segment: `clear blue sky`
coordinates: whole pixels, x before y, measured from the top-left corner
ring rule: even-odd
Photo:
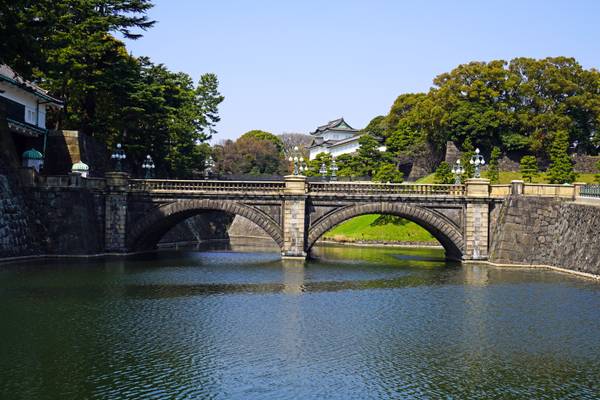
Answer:
[[[524,56],[539,58],[562,55],[576,57],[585,68],[600,67],[600,1],[450,1],[351,1],[304,0],[298,1],[243,1],[155,0],[156,5],[148,15],[159,22],[139,40],[127,42],[133,55],[145,55],[173,70],[187,72],[197,81],[202,73],[213,72],[219,76],[221,91],[225,97],[220,113],[222,119],[217,128],[219,132],[214,141],[236,137],[251,129],[263,129],[274,133],[307,132],[332,119],[342,116],[354,127],[362,129],[375,115],[386,114],[395,98],[401,93],[428,91],[434,76],[450,70],[457,65],[475,60],[509,59]]]

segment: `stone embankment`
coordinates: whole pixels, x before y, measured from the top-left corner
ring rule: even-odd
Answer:
[[[489,260],[494,263],[505,264],[544,265],[597,275],[600,275],[600,201],[597,206],[549,198],[537,198],[517,196],[511,196],[504,204],[500,212],[499,220],[493,236]]]
[[[35,254],[39,252],[39,248],[35,245],[34,235],[31,229],[31,221],[28,219],[27,210],[24,199],[18,188],[11,180],[9,175],[4,174],[0,174],[0,258]]]

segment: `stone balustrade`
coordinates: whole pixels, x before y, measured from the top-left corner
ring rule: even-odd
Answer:
[[[314,195],[386,195],[384,194],[396,195],[442,196],[456,196],[460,197],[465,195],[465,185],[427,184],[395,183],[352,182],[319,182],[317,183],[309,183],[309,194]]]
[[[423,184],[411,183],[342,182],[306,182],[304,188],[306,194],[312,196],[401,195],[416,196],[470,197],[466,185]],[[140,179],[127,179],[126,189],[133,192],[205,193],[212,194],[239,193],[269,195],[282,195],[286,187],[285,181],[244,181],[198,180]],[[510,184],[501,184],[489,185],[487,181],[477,183],[481,190],[476,197],[504,198],[512,194],[534,197],[551,197],[567,199],[587,198],[600,199],[600,185],[595,184],[575,183],[571,185],[528,183],[521,181],[514,181]],[[72,188],[77,187],[95,190],[105,190],[107,186],[106,178],[84,178],[75,173],[70,175],[43,176],[39,175],[32,178],[27,186],[33,185],[45,188]],[[485,187],[489,187],[489,191],[485,192]],[[476,183],[470,182],[471,186]]]
[[[135,191],[158,192],[190,192],[213,193],[225,193],[238,192],[250,193],[254,192],[264,194],[282,194],[285,187],[285,182],[259,181],[229,181],[207,180],[178,180],[140,179],[129,179],[129,191]]]

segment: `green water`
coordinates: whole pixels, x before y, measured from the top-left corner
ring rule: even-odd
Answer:
[[[600,283],[550,271],[466,266],[445,263],[439,250],[327,247],[315,249],[319,259],[309,261],[303,267],[280,260],[277,254],[257,252],[187,252],[154,254],[130,260],[64,261],[0,265],[0,399],[382,399],[421,398],[490,399],[531,398],[600,399]]]

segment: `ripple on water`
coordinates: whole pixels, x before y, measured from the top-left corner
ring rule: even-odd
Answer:
[[[4,319],[0,335],[0,398],[239,399],[272,399],[503,398],[556,398],[591,399],[600,397],[600,346],[599,285],[546,271],[500,270],[495,268],[447,265],[434,254],[418,252],[398,257],[395,250],[373,250],[356,253],[325,253],[302,268],[292,268],[269,254],[194,253],[148,259],[85,264],[29,265],[0,269],[0,314]]]

